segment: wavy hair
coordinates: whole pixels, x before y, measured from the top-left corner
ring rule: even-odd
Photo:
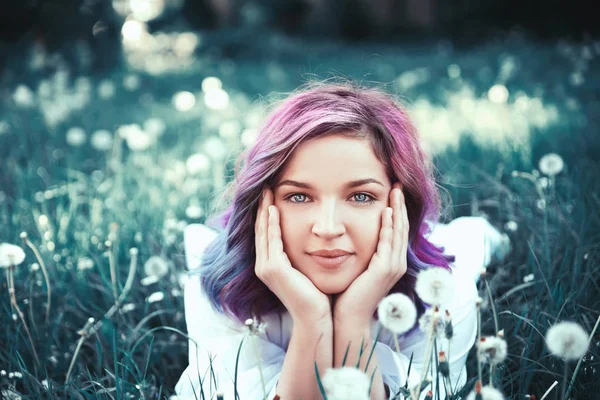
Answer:
[[[220,233],[208,247],[203,257],[201,266],[197,271],[201,277],[201,285],[216,312],[228,315],[243,324],[247,318],[285,311],[284,305],[255,274],[254,267],[255,262],[254,229],[261,194],[265,186],[274,187],[295,149],[304,142],[333,134],[369,139],[376,157],[385,167],[391,182],[400,181],[403,186],[410,227],[407,257],[407,272],[389,292],[402,292],[413,300],[420,317],[428,306],[415,293],[416,276],[421,270],[434,266],[451,270],[450,263],[454,261],[454,256],[443,255],[443,247],[437,247],[425,238],[431,229],[427,221],[437,222],[440,216],[441,198],[434,176],[434,168],[421,147],[420,138],[405,109],[395,98],[379,89],[363,87],[351,82],[337,83],[310,83],[300,88],[276,106],[267,119],[253,146],[240,156],[236,165],[235,176],[227,191],[233,194],[231,205],[208,220],[206,224],[217,229]],[[239,169],[240,160],[244,166]]]

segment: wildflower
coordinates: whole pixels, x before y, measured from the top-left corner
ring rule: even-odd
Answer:
[[[349,367],[335,368],[331,368],[326,371],[325,375],[322,379],[322,383],[329,400],[369,400],[369,394],[370,379],[366,374],[357,368]]]
[[[18,86],[13,94],[13,99],[16,105],[21,108],[32,108],[35,104],[35,96],[32,90],[27,86],[22,84]]]
[[[153,292],[147,299],[148,303],[152,303],[162,301],[164,298],[164,293],[162,292]]]
[[[378,316],[381,324],[394,333],[399,334],[405,333],[415,325],[417,313],[415,306],[411,299],[407,296],[401,293],[394,293],[387,296],[379,303],[378,310]]]
[[[42,386],[47,389],[48,389],[49,385],[48,380],[45,379],[41,381]]]
[[[165,276],[168,272],[169,268],[168,264],[162,257],[158,256],[152,256],[145,262],[144,267],[145,274],[148,276],[154,275],[160,278]]]
[[[449,377],[449,364],[446,358],[445,353],[446,352],[439,352],[438,361],[438,369],[441,374],[445,377]]]
[[[584,355],[588,349],[588,334],[579,324],[572,322],[560,322],[549,328],[546,335],[546,343],[550,352],[556,356],[569,360],[570,359],[578,359]]]
[[[478,355],[483,362],[486,362],[492,365],[496,365],[503,362],[505,360],[507,353],[507,345],[505,340],[501,338],[493,336],[487,336],[481,338],[477,345]]]
[[[187,217],[191,219],[197,219],[201,217],[204,213],[202,209],[199,205],[194,204],[190,204],[186,209],[185,212]]]
[[[144,122],[143,127],[145,131],[153,137],[157,137],[162,135],[166,129],[166,124],[162,119],[156,118],[150,118]]]
[[[71,127],[66,134],[66,141],[69,145],[74,147],[78,147],[82,145],[86,142],[87,137],[85,131],[80,127]]]
[[[514,221],[511,220],[511,221],[506,222],[505,226],[504,226],[506,230],[514,232],[518,229],[518,223]]]
[[[527,275],[523,278],[523,282],[526,283],[533,281],[535,277],[533,273],[531,273]]]
[[[562,159],[558,154],[554,153],[550,153],[545,155],[540,159],[539,163],[539,167],[540,171],[546,175],[550,176],[554,176],[560,173],[564,167],[564,163]]]
[[[134,74],[129,74],[123,78],[123,86],[129,91],[134,91],[140,88],[140,80],[138,76]]]
[[[145,277],[140,281],[140,282],[142,286],[148,286],[158,282],[160,279],[160,277],[156,275],[150,275]]]
[[[205,154],[201,153],[197,153],[190,156],[186,161],[186,166],[188,173],[194,175],[202,172],[206,172],[210,167],[211,161]]]
[[[483,400],[504,400],[504,397],[502,393],[496,389],[490,386],[484,386],[479,389],[480,399]],[[467,396],[467,400],[474,400],[478,398],[476,389]]]
[[[11,371],[8,375],[9,379],[13,379],[14,377],[14,373],[12,372]]]
[[[108,99],[113,97],[115,93],[115,86],[113,82],[107,79],[104,80],[99,83],[98,88],[98,94],[100,98],[104,99]]]
[[[20,379],[22,378],[22,373],[17,371],[15,372],[14,373],[15,378]]]
[[[86,270],[93,268],[94,264],[93,260],[87,257],[83,257],[78,260],[77,265],[77,269],[81,271]]]
[[[251,334],[264,334],[266,330],[267,324],[264,322],[260,322],[258,318],[250,318],[245,321],[245,324],[248,328]]]
[[[11,266],[15,266],[19,265],[23,262],[25,258],[25,254],[22,248],[18,246],[7,243],[0,243],[0,268],[7,268]]]
[[[434,305],[438,305],[447,302],[453,294],[454,290],[454,281],[450,272],[445,269],[438,267],[434,267],[421,271],[418,275],[415,289],[420,298],[425,302]]]
[[[444,328],[445,337],[449,340],[453,338],[453,327],[452,320],[450,314],[448,310],[445,310],[445,330]]]
[[[0,372],[0,376],[6,376],[7,374],[5,370],[1,370]]]
[[[227,149],[224,143],[221,138],[213,136],[213,137],[208,138],[204,144],[204,148],[207,155],[208,155],[214,160],[222,160],[226,157],[227,153]]]
[[[425,311],[418,321],[420,330],[425,333],[432,329],[432,323],[433,325],[433,333],[436,337],[441,338],[444,336],[445,332],[446,324],[444,320],[440,316],[439,310],[436,306],[435,309],[429,309]]]
[[[37,263],[32,263],[31,268],[30,266],[31,271],[33,271],[34,272],[39,270],[40,268],[39,264]]]
[[[106,151],[111,149],[113,145],[113,136],[111,132],[107,130],[96,130],[91,136],[91,140],[90,142],[93,148],[100,151]]]
[[[132,311],[136,308],[136,305],[133,303],[127,303],[122,306],[121,311],[122,313],[126,313]]]

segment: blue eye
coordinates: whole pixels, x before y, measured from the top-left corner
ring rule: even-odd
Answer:
[[[374,197],[366,193],[359,192],[350,196],[355,198],[354,202],[362,206],[371,204],[375,202],[376,200]],[[307,197],[304,193],[293,193],[283,200],[287,202],[293,204],[302,204],[307,202],[305,201],[297,201],[300,195],[301,198],[302,196]],[[296,201],[290,200],[294,198]]]

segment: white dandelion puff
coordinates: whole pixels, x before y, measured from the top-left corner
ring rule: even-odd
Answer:
[[[101,99],[108,99],[112,98],[115,94],[115,87],[114,83],[110,80],[107,79],[100,82],[97,89],[98,90],[98,94]]]
[[[0,268],[7,268],[11,266],[18,266],[23,262],[25,258],[25,254],[22,248],[18,246],[12,244],[6,243],[0,243]]]
[[[511,231],[513,232],[517,231],[518,227],[518,223],[514,221],[511,220],[506,223],[505,226],[504,226],[507,231]]]
[[[152,136],[155,137],[161,136],[165,131],[166,129],[166,123],[161,119],[152,117],[154,118],[150,118],[144,122],[143,127],[144,131],[145,131]]]
[[[96,130],[91,136],[90,142],[93,148],[100,151],[106,151],[111,149],[113,145],[113,136],[111,132],[107,130]]]
[[[572,322],[560,322],[549,328],[546,335],[546,344],[551,353],[559,357],[569,360],[578,359],[584,355],[588,349],[588,342],[589,338],[587,333],[579,324]]]
[[[420,272],[417,277],[416,287],[415,288],[418,295],[425,303],[436,305],[442,304],[449,301],[454,292],[454,281],[451,273],[446,269],[438,267],[432,267]]]
[[[21,84],[15,90],[13,94],[13,99],[16,105],[21,108],[32,108],[35,104],[35,94],[28,86]]]
[[[540,159],[539,163],[539,167],[540,171],[546,175],[550,176],[554,176],[560,173],[564,167],[564,163],[562,158],[558,154],[554,153],[550,153],[545,155]]]
[[[156,275],[150,275],[143,278],[142,278],[140,282],[142,286],[148,286],[157,283],[160,279],[160,277]]]
[[[480,400],[504,400],[504,396],[501,392],[494,388],[489,386],[482,386],[480,393],[481,395]],[[477,399],[477,394],[474,390],[467,396],[467,400],[473,400]]]
[[[422,314],[418,321],[419,328],[422,332],[427,333],[431,329],[433,323],[433,335],[441,339],[445,336],[446,328],[446,321],[441,315],[439,311],[435,309],[429,308]]]
[[[74,147],[78,147],[84,144],[87,140],[87,136],[84,130],[80,127],[71,127],[66,134],[66,141],[69,145]]]
[[[322,383],[329,400],[369,400],[369,392],[370,378],[362,371],[353,367],[343,367],[335,369],[331,368],[326,371],[325,375],[322,379]]]
[[[387,296],[379,303],[378,310],[378,317],[381,324],[394,333],[399,334],[405,333],[413,327],[416,321],[417,313],[416,307],[409,297],[401,293],[394,293]]]
[[[133,303],[127,303],[122,306],[121,311],[122,313],[126,313],[132,311],[136,308],[136,305]]]
[[[478,353],[479,356],[482,361],[492,365],[496,365],[502,363],[506,359],[507,353],[507,344],[505,340],[499,337],[491,336],[487,336],[481,338],[477,345]]]
[[[88,270],[93,268],[94,264],[93,260],[87,257],[83,257],[78,260],[77,267],[77,269],[82,271],[84,270]]]
[[[206,172],[210,167],[211,161],[205,154],[201,153],[197,153],[190,156],[186,161],[186,167],[189,174],[197,174],[202,172]]]
[[[147,301],[149,303],[153,303],[162,301],[164,298],[165,297],[163,292],[155,292],[148,296]]]
[[[164,277],[168,273],[169,267],[167,262],[162,257],[158,256],[152,256],[145,262],[144,267],[144,271],[147,276],[152,276],[152,275],[160,277]]]

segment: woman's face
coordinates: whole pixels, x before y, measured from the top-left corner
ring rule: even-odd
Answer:
[[[326,294],[341,294],[367,267],[377,248],[383,210],[388,206],[392,182],[388,178],[383,164],[378,161],[372,150],[369,140],[332,135],[302,144],[294,152],[280,179],[274,187],[274,204],[279,209],[284,249],[294,267],[308,277],[319,290]],[[352,253],[343,263],[334,268],[323,267],[309,251],[340,249]]]

